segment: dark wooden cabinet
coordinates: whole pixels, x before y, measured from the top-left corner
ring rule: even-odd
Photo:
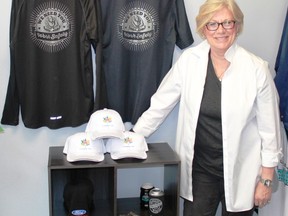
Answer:
[[[129,158],[118,160],[112,160],[109,154],[105,154],[105,159],[101,162],[97,163],[93,162],[77,162],[71,163],[66,160],[66,157],[63,153],[63,147],[50,147],[49,152],[48,168],[49,188],[49,204],[50,216],[64,216],[66,215],[63,203],[63,193],[65,185],[73,174],[77,173],[80,175],[88,177],[93,183],[95,192],[94,195],[94,211],[92,212],[92,216],[117,216],[127,214],[131,211],[141,216],[148,216],[148,210],[141,209],[139,196],[132,198],[118,198],[117,189],[117,177],[120,169],[124,169],[135,168],[141,172],[141,168],[145,168],[145,171],[150,168],[158,167],[164,170],[163,175],[163,181],[165,196],[164,198],[165,202],[165,216],[179,216],[179,194],[180,172],[180,160],[178,156],[167,143],[154,143],[152,144],[148,144],[149,150],[147,153],[147,159],[143,160]]]

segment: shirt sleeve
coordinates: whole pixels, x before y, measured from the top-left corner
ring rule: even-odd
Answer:
[[[6,98],[4,106],[3,113],[1,121],[2,124],[13,125],[18,125],[19,121],[19,109],[20,104],[19,101],[19,97],[17,89],[17,84],[14,63],[15,65],[14,58],[14,42],[15,34],[17,34],[18,17],[17,15],[23,3],[23,0],[13,0],[12,3],[11,11],[10,24],[10,75],[7,89]]]
[[[144,135],[142,136],[148,137],[160,127],[160,126],[179,101],[181,96],[181,87],[182,79],[180,74],[183,70],[179,68],[182,63],[178,63],[181,61],[181,56],[180,58],[166,75],[160,85],[155,94],[151,98],[151,104],[148,110],[145,111],[138,120],[133,129],[137,133]]]
[[[262,165],[266,167],[273,167],[277,166],[282,155],[282,148],[281,130],[279,108],[279,100],[276,88],[269,70],[268,64],[266,61],[259,69],[257,86],[258,88],[258,93],[256,103],[256,107],[258,127],[259,134],[261,138],[262,142],[262,148],[261,153],[262,161]]]
[[[183,0],[176,0],[175,12],[176,20],[175,28],[177,33],[176,44],[180,49],[183,49],[191,45],[194,41],[191,30],[188,20],[186,12],[185,5]]]

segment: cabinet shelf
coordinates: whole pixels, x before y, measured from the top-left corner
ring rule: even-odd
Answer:
[[[178,156],[167,143],[154,143],[148,145],[147,159],[143,160],[129,158],[118,160],[111,159],[110,154],[105,154],[105,159],[102,161],[97,163],[93,162],[75,162],[71,163],[66,160],[66,157],[63,153],[63,147],[49,147],[48,171],[49,191],[49,204],[50,216],[65,216],[66,214],[63,204],[63,190],[71,175],[79,174],[81,176],[89,177],[93,183],[95,191],[94,196],[94,210],[91,216],[118,216],[122,214],[127,214],[132,211],[142,216],[148,215],[147,210],[140,209],[140,201],[139,197],[131,198],[130,197],[118,198],[117,189],[117,184],[118,170],[131,168],[135,169],[148,168],[148,173],[150,168],[158,167],[164,169],[163,181],[165,196],[165,216],[178,216],[179,204],[180,163],[180,160]]]

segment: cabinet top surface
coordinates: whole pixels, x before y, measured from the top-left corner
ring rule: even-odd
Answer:
[[[87,162],[89,161],[74,162],[72,163],[67,161],[66,156],[63,152],[63,147],[50,147],[49,150],[48,169],[62,169],[85,168],[108,167],[117,167],[121,168],[132,167],[140,167],[151,166],[156,165],[154,166],[173,164],[180,164],[180,160],[178,156],[167,143],[155,143],[151,144],[148,144],[149,151],[147,153],[147,159],[143,160],[131,158],[128,158],[116,160],[111,159],[110,153],[105,153],[105,159],[100,162]]]

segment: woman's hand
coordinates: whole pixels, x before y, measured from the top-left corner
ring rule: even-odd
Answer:
[[[255,206],[257,206],[261,208],[263,207],[270,202],[272,195],[272,182],[274,175],[275,167],[266,167],[262,166],[261,173],[261,177],[258,182],[255,191],[254,198],[254,202]],[[270,180],[270,182],[268,181],[269,184],[265,184],[268,182],[264,183],[265,179],[268,180]]]
[[[259,181],[256,187],[256,188],[254,196],[254,202],[255,206],[257,206],[261,208],[263,207],[270,202],[272,194],[272,189],[271,185],[270,187],[265,186],[264,184]]]

